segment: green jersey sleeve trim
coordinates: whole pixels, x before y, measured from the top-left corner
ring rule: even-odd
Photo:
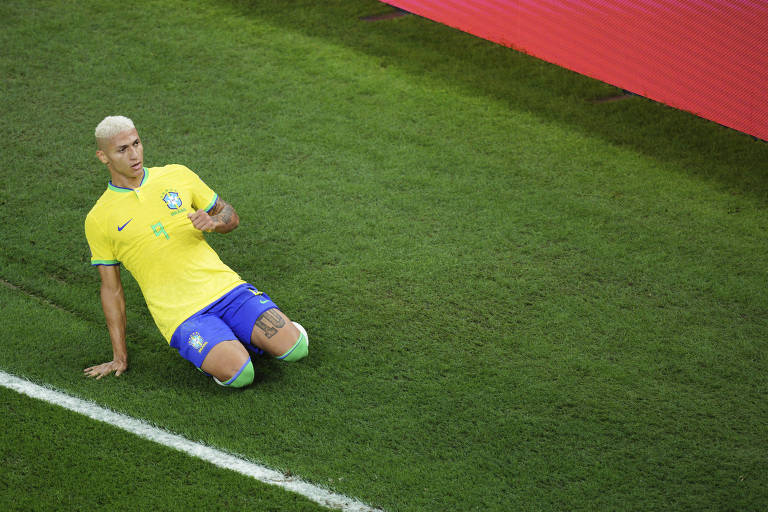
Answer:
[[[91,266],[97,266],[101,265],[106,266],[111,266],[120,265],[120,262],[116,260],[94,260],[91,262]]]
[[[212,201],[205,209],[206,212],[208,212],[215,206],[218,199],[218,194],[214,194],[213,200]]]

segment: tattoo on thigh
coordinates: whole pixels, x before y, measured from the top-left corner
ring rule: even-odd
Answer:
[[[258,328],[262,330],[267,338],[270,338],[277,334],[279,328],[283,327],[285,325],[285,321],[282,316],[273,310],[267,310],[259,317],[255,324]]]

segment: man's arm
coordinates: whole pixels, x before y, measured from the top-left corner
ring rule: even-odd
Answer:
[[[194,227],[202,231],[214,231],[220,233],[227,233],[235,229],[239,224],[239,218],[233,207],[220,198],[218,198],[216,203],[209,213],[201,209],[187,215],[193,223]]]
[[[128,368],[128,360],[126,342],[126,317],[125,302],[119,266],[108,266],[100,265],[98,267],[101,279],[101,287],[100,292],[102,305],[113,350],[113,360],[109,362],[87,368],[83,371],[87,376],[99,379],[113,372],[119,377]]]

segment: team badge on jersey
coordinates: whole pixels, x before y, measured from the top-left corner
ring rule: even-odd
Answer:
[[[195,331],[189,336],[188,343],[196,350],[201,354],[207,343],[203,339],[199,332]]]
[[[163,197],[163,201],[165,202],[169,209],[174,210],[178,209],[182,206],[182,202],[181,198],[177,192],[173,191],[166,191]]]

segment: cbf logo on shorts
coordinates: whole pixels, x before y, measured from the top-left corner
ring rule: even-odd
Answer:
[[[182,206],[182,202],[181,198],[178,193],[179,192],[173,191],[166,191],[162,199],[165,202],[169,209],[174,210],[178,209]]]
[[[195,331],[189,336],[188,343],[196,350],[201,354],[207,343],[203,339],[199,332]]]

